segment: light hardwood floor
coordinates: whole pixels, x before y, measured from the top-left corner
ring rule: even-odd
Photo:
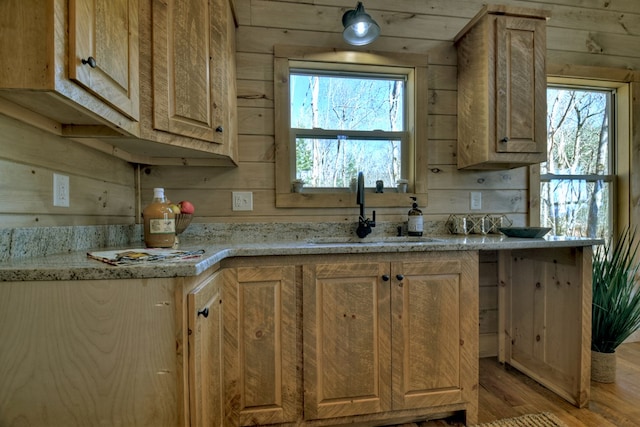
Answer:
[[[580,409],[575,407],[529,378],[510,367],[499,364],[495,358],[482,358],[480,362],[479,423],[531,413],[552,412],[570,427],[632,427],[640,426],[640,342],[624,344],[617,349],[617,382],[610,384],[591,382],[591,398],[588,407]],[[437,427],[455,425],[442,421],[432,421],[416,424],[420,427]]]

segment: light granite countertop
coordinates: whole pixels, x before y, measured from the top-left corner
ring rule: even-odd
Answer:
[[[504,250],[536,248],[593,246],[604,243],[599,239],[556,237],[548,237],[535,239],[517,238],[510,238],[500,235],[477,235],[459,236],[453,235],[414,237],[330,238],[325,237],[306,240],[264,242],[260,243],[243,243],[211,244],[206,241],[186,241],[180,245],[180,250],[205,250],[204,255],[197,258],[175,261],[148,262],[135,265],[114,266],[97,260],[88,258],[86,250],[62,254],[14,259],[0,263],[0,281],[37,281],[158,278],[196,276],[224,259],[234,257],[343,254],[418,252],[472,250]],[[134,246],[115,248],[101,248],[96,250],[111,250],[141,248]]]

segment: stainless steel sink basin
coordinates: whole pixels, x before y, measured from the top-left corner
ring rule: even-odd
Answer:
[[[343,245],[366,244],[373,244],[377,245],[382,244],[399,244],[403,243],[422,244],[444,242],[444,240],[425,236],[368,236],[364,238],[354,237],[331,237],[311,239],[307,241],[308,244],[319,245]]]

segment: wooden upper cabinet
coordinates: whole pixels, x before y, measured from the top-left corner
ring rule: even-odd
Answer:
[[[228,0],[159,1],[149,0],[1,0],[0,5],[0,56],[4,59],[0,72],[0,112],[84,143],[134,163],[212,166],[233,166],[237,164],[237,136],[235,36],[236,23],[232,3]]]
[[[138,1],[128,0],[69,0],[69,77],[135,121],[139,118],[138,49]]]
[[[486,7],[454,38],[458,54],[458,167],[472,169],[506,169],[546,161],[546,20],[549,16],[546,11],[525,9],[515,7],[490,5]]]
[[[150,53],[152,83],[149,88],[151,100],[143,99],[148,104],[149,116],[143,124],[143,138],[152,140],[178,147],[198,151],[231,160],[230,164],[234,163],[237,156],[237,132],[235,55],[235,24],[232,7],[228,0],[203,0],[183,1],[169,0],[164,2],[154,1],[151,7],[151,40]]]
[[[138,115],[139,74],[138,63],[138,5],[134,0],[95,0],[2,0],[0,4],[0,26],[2,33],[0,40],[0,56],[4,59],[0,70],[0,96],[11,103],[0,103],[3,112],[26,121],[36,121],[29,110],[58,123],[48,128],[62,135],[77,136],[116,135],[137,136],[139,132]],[[90,57],[95,68],[81,62]]]

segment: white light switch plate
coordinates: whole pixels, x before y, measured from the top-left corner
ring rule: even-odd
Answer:
[[[232,211],[253,211],[253,197],[252,199],[253,193],[251,192],[232,192]]]
[[[70,192],[69,183],[69,176],[53,173],[53,206],[62,207],[69,207]]]
[[[470,209],[473,210],[478,210],[482,209],[482,193],[480,192],[470,192]]]

